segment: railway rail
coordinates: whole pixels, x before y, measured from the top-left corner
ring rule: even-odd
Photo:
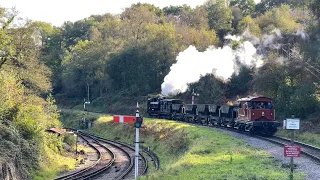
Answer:
[[[54,180],[85,179],[114,179],[118,180],[123,179],[134,179],[134,164],[135,150],[132,146],[127,144],[105,139],[86,132],[81,131],[71,128],[65,128],[77,133],[88,145],[94,149],[97,155],[97,158],[93,164],[88,166],[87,167],[72,173],[57,178]],[[146,148],[141,147],[143,151],[139,155],[139,176],[144,175],[147,173],[149,165],[147,160],[150,159],[154,164],[156,169],[159,169],[159,161],[156,155],[151,151]],[[105,157],[107,153],[109,157]],[[101,165],[104,168],[100,168]]]
[[[94,139],[94,141],[98,142],[112,151],[115,155],[115,160],[113,166],[107,170],[103,174],[99,175],[96,176],[97,179],[101,178],[102,179],[122,179],[126,176],[127,176],[130,171],[132,171],[134,164],[134,162],[130,153],[125,148],[119,147],[114,144],[108,143],[99,139],[98,138],[86,133],[80,131],[80,134],[85,135],[93,139]]]
[[[134,161],[135,153],[135,149],[130,145],[123,143],[110,140],[103,138],[90,134],[90,136],[91,136],[102,142],[108,143],[123,149],[128,152],[129,152],[132,161]],[[147,173],[148,169],[148,161],[146,157],[141,153],[139,153],[139,176],[144,175]],[[125,174],[121,177],[119,179],[123,178],[127,178],[134,179],[134,170],[133,168],[134,162],[131,167],[129,171],[129,168],[126,174]],[[157,158],[156,160],[152,160],[155,162],[158,162]],[[151,158],[153,158],[152,156]]]
[[[278,136],[264,137],[266,136],[253,135],[248,132],[244,131],[240,131],[240,130],[224,126],[220,126],[208,125],[187,122],[181,121],[182,122],[189,124],[200,126],[215,128],[225,129],[231,131],[243,134],[261,139],[265,140],[278,145],[289,145],[291,144],[291,140],[287,138]],[[294,141],[294,144],[297,145],[301,146],[301,153],[306,156],[320,163],[320,148],[315,146],[310,145],[302,142],[296,141]]]
[[[77,133],[87,144],[95,150],[98,155],[98,159],[91,165],[78,171],[53,179],[56,180],[64,180],[83,179],[88,179],[98,175],[106,170],[111,167],[114,162],[115,158],[115,155],[109,149],[98,142],[94,141],[83,134]]]
[[[294,144],[297,145],[301,146],[301,153],[305,155],[310,158],[314,159],[315,161],[320,162],[320,148],[318,147],[313,146],[308,144],[296,141],[295,140]],[[276,144],[283,145],[289,145],[291,144],[291,140],[287,138],[278,136],[266,137],[258,136],[258,138],[263,139]]]

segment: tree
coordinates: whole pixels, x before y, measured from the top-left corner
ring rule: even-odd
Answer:
[[[239,23],[237,27],[238,31],[243,32],[247,30],[249,30],[250,33],[257,37],[260,37],[261,35],[261,30],[259,26],[260,25],[256,23],[254,19],[253,19],[249,16],[247,16],[243,18]]]
[[[148,8],[143,6],[138,6],[140,7],[136,7],[126,8],[125,11],[121,14],[121,18],[124,24],[124,27],[128,38],[126,39],[134,41],[133,42],[133,43],[138,41],[144,38],[146,33],[146,29],[147,25],[151,23],[155,23],[157,19],[155,14],[152,12],[150,12]]]
[[[65,43],[64,46],[69,50],[70,50],[72,46],[76,45],[78,41],[83,40],[81,41],[88,40],[89,38],[91,27],[92,27],[96,24],[96,20],[95,22],[94,18],[87,18],[89,19],[85,19],[74,22],[75,23],[69,22],[65,22],[62,26],[62,36]]]
[[[236,6],[236,7],[240,8],[241,11],[244,16],[250,15],[254,12],[255,6],[255,2],[252,0],[232,0],[230,3],[231,8],[232,6]]]
[[[194,88],[195,92],[199,93],[199,97],[197,97],[197,101],[198,103],[207,104],[220,104],[225,103],[225,93],[226,89],[225,85],[222,81],[218,79],[212,74],[208,74],[206,75],[201,77],[199,81],[188,85],[188,89],[192,90]]]
[[[210,28],[215,30],[217,33],[220,39],[224,39],[222,38],[228,33],[232,31],[232,13],[225,0],[208,0],[204,5],[207,11],[208,15],[208,23]]]
[[[233,97],[237,95],[241,95],[246,93],[251,89],[251,85],[253,78],[253,69],[243,66],[242,65],[239,71],[239,74],[234,74],[231,76],[230,81],[228,84],[227,97]]]
[[[302,7],[307,5],[313,0],[263,0],[258,4],[256,6],[256,11],[258,14],[262,14],[274,8],[275,8],[279,7],[283,5],[287,5],[291,7],[292,8]]]
[[[272,98],[276,98],[278,93],[278,90],[281,84],[285,83],[285,79],[286,75],[285,72],[285,68],[279,64],[275,62],[269,62],[259,69],[259,70],[255,75],[252,84],[255,86],[253,87],[254,91],[264,95]]]
[[[292,12],[291,8],[287,5],[283,5],[277,8],[274,8],[262,15],[256,18],[256,21],[259,26],[263,31],[263,32],[268,33],[272,31],[276,28],[280,29],[282,33],[296,33],[301,27],[301,25],[296,22],[296,20],[294,16],[292,16]]]
[[[200,29],[200,30],[186,26],[180,26],[182,27],[177,27],[176,30],[177,37],[181,37],[182,38],[177,38],[178,44],[179,42],[180,52],[191,45],[193,45],[200,51],[205,51],[208,47],[213,45],[217,45],[218,41],[218,36],[217,38],[216,33],[214,30],[210,30]]]
[[[309,6],[314,15],[316,16],[320,24],[320,0],[313,0],[312,2],[311,0],[310,6]]]
[[[173,6],[171,5],[163,8],[163,11],[166,16],[172,15],[175,16],[179,16],[177,17],[181,16],[183,12],[191,12],[192,8],[189,6],[185,4],[181,6]]]
[[[155,5],[147,3],[142,3],[138,2],[140,3],[134,4],[130,7],[146,7],[149,11],[154,13],[156,15],[161,18],[162,17],[164,16],[164,11],[158,7],[155,6]]]
[[[60,92],[62,88],[62,74],[61,63],[65,52],[65,48],[63,46],[63,41],[61,28],[55,27],[50,24],[43,22],[38,22],[40,21],[32,23],[35,28],[36,32],[38,32],[41,43],[40,61],[44,63],[46,66],[50,68],[52,72],[52,76],[51,78],[52,80],[53,92],[56,93]]]
[[[0,7],[0,28],[1,26],[0,33],[0,70],[4,64],[8,62],[6,61],[12,61],[14,54],[14,44],[10,43],[12,41],[12,37],[9,34],[9,25],[13,22],[15,17],[17,16],[17,12],[13,9],[10,11],[6,9]]]
[[[240,8],[238,7],[234,7],[236,6],[232,7],[231,6],[232,16],[233,16],[232,27],[233,29],[237,29],[237,27],[239,23],[242,19],[243,17],[243,13],[242,13]]]
[[[112,80],[112,86],[116,92],[124,92],[130,95],[143,95],[158,91],[160,92],[162,83],[164,78],[168,73],[172,64],[175,62],[175,58],[177,54],[178,47],[174,33],[176,32],[172,24],[157,25],[153,25],[148,25],[146,33],[147,33],[148,40],[139,43],[112,56],[107,64],[106,68],[109,75]]]
[[[79,41],[77,45],[73,47],[70,53],[67,53],[67,55],[63,61],[63,71],[64,91],[67,92],[68,96],[82,97],[85,96],[86,91],[85,88],[88,83],[94,90],[92,91],[94,96],[101,96],[103,92],[107,91],[107,84],[108,76],[104,68],[106,63],[108,59],[109,54],[113,52],[114,48],[119,45],[114,42],[110,41],[110,42],[99,43],[91,41]]]

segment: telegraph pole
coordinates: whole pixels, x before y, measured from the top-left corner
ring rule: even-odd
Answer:
[[[139,127],[136,126],[136,131],[135,146],[135,180],[138,176],[138,169],[139,165],[138,167],[139,159]],[[136,112],[136,122],[140,121],[138,119],[140,118],[139,111],[139,106],[137,101]]]

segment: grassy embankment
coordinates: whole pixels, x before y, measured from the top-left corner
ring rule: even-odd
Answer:
[[[200,127],[164,120],[158,120],[145,118],[144,126],[147,126],[139,132],[141,140],[145,142],[143,146],[148,146],[159,156],[161,168],[160,171],[152,171],[146,176],[140,179],[213,179],[217,180],[222,179],[250,179],[283,180],[288,179],[289,170],[281,168],[281,162],[276,161],[265,152],[251,147],[244,142],[210,128]],[[97,118],[93,127],[90,132],[103,137],[133,144],[135,135],[133,125],[119,124],[112,123],[112,118],[107,116],[99,117],[99,114],[93,114],[89,113],[89,116]],[[62,113],[62,121],[67,126],[76,127],[77,123],[75,119],[79,118],[79,112],[66,111]],[[299,173],[295,175],[295,179],[303,179],[303,174]]]
[[[38,180],[51,179],[56,178],[59,174],[60,173],[64,171],[69,171],[75,168],[76,161],[75,158],[69,157],[63,156],[60,155],[52,151],[51,149],[47,148],[46,147],[47,153],[47,162],[40,163],[40,169],[37,171],[35,171],[31,172],[32,177],[34,180]]]
[[[75,146],[76,136],[70,135],[66,135],[66,134],[63,136],[69,136],[64,138],[64,142],[68,144],[69,145],[68,149],[64,149],[62,150],[62,154],[55,152],[53,152],[51,148],[46,148],[46,159],[40,159],[40,166],[38,170],[36,171],[31,172],[32,179],[37,180],[52,179],[57,177],[62,173],[75,169],[78,164],[80,163],[81,157],[78,157],[78,161],[76,160],[75,151]],[[67,114],[71,115],[72,113],[72,117],[77,116],[77,114],[81,120],[81,115],[80,111],[68,111],[71,113],[62,113],[62,115]],[[78,148],[79,152],[82,148],[83,149],[88,152],[88,151],[92,150],[84,146],[79,145]],[[72,119],[69,115],[64,118]],[[48,134],[48,136],[50,135],[52,136],[56,136],[54,135]],[[95,119],[98,116],[94,116]]]
[[[320,147],[320,128],[319,115],[317,114],[311,115],[308,119],[300,120],[300,128],[299,130],[295,130],[295,140],[296,140],[309,144],[319,147]],[[291,136],[291,130],[283,130],[281,126],[279,129],[279,130],[276,135],[290,138]]]

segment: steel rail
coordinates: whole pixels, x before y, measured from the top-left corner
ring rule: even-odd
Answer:
[[[87,135],[88,136],[89,136],[97,141],[101,141],[102,142],[107,143],[112,146],[116,148],[121,150],[127,157],[129,159],[129,163],[125,168],[126,170],[115,179],[119,179],[119,180],[124,178],[133,168],[134,164],[133,162],[134,162],[133,158],[131,158],[130,154],[125,150],[122,148],[118,146],[113,143],[110,143],[105,141],[101,139],[97,136],[87,133],[83,132],[80,132]]]
[[[68,174],[64,176],[56,178],[56,179],[53,180],[64,180],[83,179],[88,179],[98,175],[99,174],[104,171],[111,167],[115,160],[115,155],[106,147],[100,144],[100,143],[96,141],[94,142],[103,148],[111,155],[111,159],[104,167],[97,170],[92,171],[94,172],[88,172],[90,171],[97,166],[101,162],[102,156],[102,152],[97,149],[97,147],[96,147],[85,138],[83,137],[89,137],[84,134],[80,132],[77,133],[77,135],[81,136],[82,139],[87,142],[87,144],[97,151],[98,153],[98,160],[93,164],[81,170],[74,173]]]
[[[295,142],[295,144],[297,144],[301,146],[302,148],[301,153],[314,160],[318,162],[320,162],[320,148],[307,144],[299,142]],[[291,143],[289,139],[277,136],[275,137],[270,137],[256,136],[259,138],[276,144],[281,145],[287,145]]]
[[[91,147],[97,152],[98,156],[98,160],[93,164],[79,171],[69,174],[53,179],[56,180],[65,180],[70,179],[77,176],[78,175],[84,173],[89,170],[96,166],[96,164],[100,162],[101,158],[101,156],[102,156],[100,151],[87,140],[80,135],[81,134],[75,133],[84,139],[84,142],[85,140],[90,147]]]
[[[111,143],[110,142],[116,145],[117,147],[117,144],[124,146],[130,149],[134,152],[135,152],[135,149],[130,145],[124,143],[111,140],[106,139],[89,133],[88,134],[101,140],[107,143]],[[146,158],[140,153],[139,152],[140,158],[141,156],[143,160],[145,164],[145,165],[144,169],[141,174],[139,173],[141,175],[145,175],[148,169],[148,162]],[[129,170],[128,174],[130,172]]]

